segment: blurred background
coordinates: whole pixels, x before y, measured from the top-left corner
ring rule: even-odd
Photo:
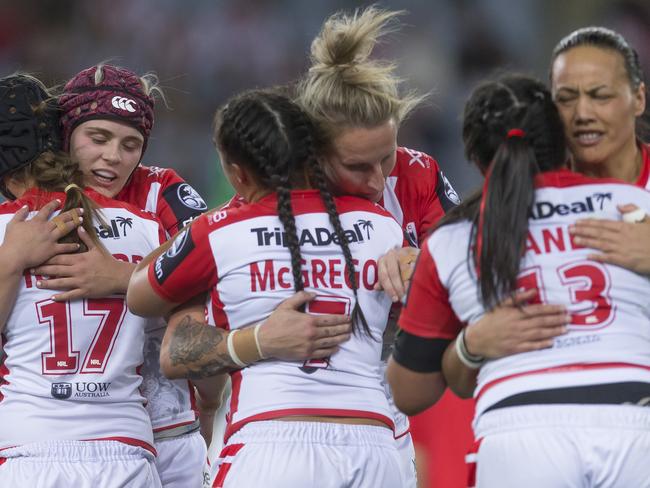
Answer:
[[[343,0],[20,0],[0,0],[0,72],[3,76],[17,70],[31,72],[51,85],[63,83],[77,72],[105,59],[141,73],[156,71],[168,98],[170,108],[157,104],[155,125],[143,163],[173,167],[214,206],[228,199],[233,191],[222,175],[211,141],[211,121],[215,110],[226,98],[244,89],[286,83],[296,79],[307,68],[310,43],[325,18],[339,9],[349,10],[371,3]],[[478,185],[478,175],[463,156],[460,134],[460,117],[465,98],[479,81],[499,70],[514,69],[546,79],[550,54],[557,41],[575,28],[597,23],[620,31],[639,52],[646,73],[650,72],[650,0],[565,0],[559,3],[542,0],[441,0],[418,1],[392,0],[378,3],[385,8],[407,10],[401,31],[379,47],[375,55],[395,60],[406,87],[432,94],[427,102],[402,126],[399,143],[435,156],[459,193],[466,194]]]

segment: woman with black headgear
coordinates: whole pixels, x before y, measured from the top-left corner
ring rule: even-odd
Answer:
[[[142,362],[145,321],[129,313],[121,296],[59,302],[52,301],[50,293],[35,286],[40,279],[30,268],[49,256],[43,253],[13,261],[12,257],[23,255],[18,246],[31,236],[32,226],[16,238],[16,228],[26,229],[25,214],[34,214],[39,227],[71,241],[67,247],[53,246],[52,252],[85,250],[85,240],[109,254],[143,253],[158,246],[164,233],[159,222],[146,213],[82,187],[83,173],[61,150],[57,107],[39,80],[23,75],[0,78],[0,131],[2,142],[0,177],[6,194],[17,199],[0,205],[0,236],[3,240],[3,274],[12,276],[7,285],[17,291],[13,305],[4,296],[0,329],[5,357],[0,368],[0,414],[3,424],[0,434],[0,486],[69,487],[161,486],[155,467],[151,424],[138,389],[141,382],[137,369]],[[130,229],[110,238],[98,236],[95,227],[110,225],[110,221],[126,223]],[[63,210],[83,208],[83,222],[76,212],[46,221],[55,204],[46,204],[54,199],[63,202]],[[88,236],[82,241],[77,233],[70,233],[75,220],[80,222],[79,234]]]

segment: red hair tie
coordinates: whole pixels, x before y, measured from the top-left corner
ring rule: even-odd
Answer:
[[[509,130],[507,134],[507,138],[518,137],[522,138],[525,136],[525,132],[521,129],[517,128],[514,128]]]

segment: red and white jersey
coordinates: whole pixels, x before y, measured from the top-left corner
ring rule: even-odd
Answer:
[[[133,173],[128,183],[115,198],[121,201],[127,202],[141,209],[154,213],[161,221],[168,235],[171,236],[207,209],[207,205],[200,195],[172,169],[155,167],[138,166]]]
[[[641,143],[640,147],[642,154],[642,166],[640,174],[635,184],[650,191],[650,145],[648,144]]]
[[[402,227],[410,245],[417,248],[423,241],[428,231],[432,229],[450,208],[460,203],[460,198],[440,169],[437,162],[430,156],[424,153],[403,147],[398,147],[397,152],[396,165],[386,180],[386,184],[382,200],[378,203],[389,211]]]
[[[139,208],[153,213],[161,220],[168,236],[172,236],[207,209],[207,205],[201,196],[172,169],[155,167],[138,166],[127,184],[116,198],[134,205]],[[194,407],[194,390],[190,382],[182,379],[170,380],[163,375],[159,363],[159,352],[166,325],[162,320],[148,328],[145,343],[145,361],[142,368],[143,384],[142,392],[147,400],[147,410],[151,417],[153,427],[156,432],[191,423],[197,418]]]
[[[477,402],[476,419],[492,405],[514,395],[535,390],[631,381],[650,383],[650,279],[622,268],[590,261],[586,256],[594,251],[573,244],[567,227],[580,218],[621,219],[616,204],[633,203],[650,213],[650,194],[643,189],[614,180],[592,179],[566,170],[538,175],[536,195],[529,226],[526,252],[521,262],[519,284],[520,289],[538,288],[542,302],[565,305],[571,317],[568,333],[556,338],[552,348],[510,356],[488,362],[481,368],[475,395]],[[471,223],[465,221],[441,227],[427,240],[414,274],[407,303],[399,321],[400,328],[421,337],[453,340],[465,324],[476,322],[485,312],[479,300],[479,291],[474,268],[466,262]]]
[[[368,201],[354,197],[336,198],[338,212],[352,255],[358,278],[358,299],[372,333],[372,339],[360,330],[333,356],[327,360],[300,362],[262,361],[232,374],[233,389],[226,438],[247,422],[296,415],[319,415],[372,418],[393,424],[381,381],[380,364],[381,340],[391,302],[386,295],[373,289],[377,279],[377,259],[388,250],[403,243],[401,228],[383,208]],[[209,313],[211,323],[226,329],[234,329],[266,319],[280,303],[294,293],[291,259],[276,208],[276,196],[272,194],[257,202],[234,209],[218,210],[199,217],[190,228],[177,236],[171,248],[149,266],[149,279],[152,286],[163,298],[176,302],[183,302],[201,292],[211,290]],[[351,313],[356,301],[344,271],[345,261],[317,190],[292,192],[292,202],[303,261],[302,271],[305,289],[318,295],[307,307],[307,313]]]
[[[118,440],[152,449],[152,428],[139,389],[142,379],[138,370],[143,360],[142,352],[147,321],[128,312],[123,295],[58,303],[51,300],[52,290],[40,290],[35,284],[38,277],[26,272],[20,284],[17,298],[2,335],[5,358],[0,370],[0,449],[35,442],[66,440]],[[97,234],[108,251],[118,259],[135,262],[159,246],[165,235],[160,223],[150,214],[89,190],[85,191],[100,206],[105,225],[95,222]],[[7,224],[22,205],[28,204],[31,217],[40,207],[54,198],[65,200],[63,193],[45,193],[31,189],[20,199],[0,205],[0,240],[4,239]]]

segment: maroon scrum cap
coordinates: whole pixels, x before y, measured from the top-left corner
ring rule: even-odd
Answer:
[[[60,97],[59,101],[62,111],[61,119],[64,150],[68,151],[72,132],[82,122],[95,119],[108,119],[126,123],[132,126],[142,133],[144,140],[143,154],[154,122],[154,99],[145,92],[139,76],[129,70],[109,65],[102,65],[89,68],[80,72],[65,85],[64,92]],[[101,82],[95,84],[95,74],[98,69],[103,71]]]

